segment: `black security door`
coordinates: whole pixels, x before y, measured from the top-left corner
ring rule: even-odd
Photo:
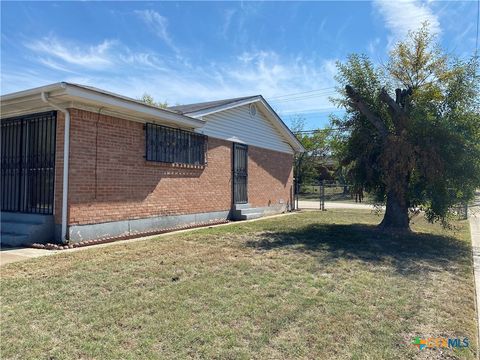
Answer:
[[[248,188],[248,149],[247,145],[235,143],[233,145],[233,196],[234,204],[241,204],[248,202],[247,186]]]
[[[1,120],[1,187],[1,211],[43,214],[53,214],[53,207],[55,172],[55,144],[56,122],[56,112],[48,112]]]

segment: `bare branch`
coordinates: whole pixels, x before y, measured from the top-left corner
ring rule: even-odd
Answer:
[[[386,104],[392,112],[398,115],[402,113],[403,113],[403,109],[400,106],[387,92],[383,87],[379,95],[379,99]]]
[[[401,106],[400,102],[402,94],[396,90],[397,97],[399,101],[397,102],[390,96],[384,88],[382,88],[378,98],[387,105],[397,132],[397,133],[401,132],[404,128],[406,120],[406,115],[404,110]]]
[[[388,130],[383,121],[371,111],[362,98],[350,85],[346,85],[345,89],[347,95],[350,100],[349,105],[357,110],[363,114],[378,131],[382,137],[386,137],[388,134]]]

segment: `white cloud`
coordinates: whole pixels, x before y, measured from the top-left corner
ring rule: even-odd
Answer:
[[[381,0],[374,0],[373,5],[383,18],[386,27],[389,31],[388,43],[390,48],[396,41],[403,38],[411,30],[416,30],[426,21],[429,23],[431,32],[437,34],[441,32],[441,30],[439,18],[433,11],[430,3],[421,2],[417,0],[401,0],[397,1]]]
[[[49,58],[45,58],[41,57],[37,59],[40,63],[52,69],[61,71],[63,72],[74,73],[76,72],[64,66]]]
[[[131,51],[128,47],[124,47],[124,51],[116,54],[116,58],[122,63],[124,63],[128,65],[132,65],[136,67],[141,67],[149,69],[153,69],[161,71],[168,71],[168,69],[163,62],[157,55],[149,53],[139,53]]]
[[[178,49],[175,45],[168,31],[168,19],[157,12],[153,10],[136,10],[135,14],[140,17],[153,32],[161,39],[172,49],[176,52],[178,52]]]
[[[26,47],[37,53],[47,55],[61,60],[66,63],[77,65],[88,68],[104,68],[109,66],[112,64],[108,54],[111,49],[115,44],[115,42],[110,40],[105,40],[101,43],[97,45],[82,47],[72,44],[65,43],[60,41],[54,37],[49,36],[26,44]]]
[[[10,92],[60,81],[75,82],[93,86],[135,98],[147,92],[160,101],[166,100],[170,104],[199,102],[225,98],[261,94],[268,99],[288,94],[335,86],[333,76],[336,70],[334,59],[306,58],[299,55],[295,57],[284,57],[273,51],[257,51],[241,53],[228,61],[198,65],[194,65],[178,61],[178,55],[167,56],[156,53],[136,52],[118,41],[106,40],[97,45],[81,45],[52,37],[29,42],[26,47],[31,51],[30,57],[38,64],[30,67],[42,75],[40,80],[34,76],[23,76],[21,68],[12,68],[2,72],[2,93]],[[291,101],[272,99],[271,103],[280,114],[323,111],[333,108],[327,97],[331,94],[331,90],[298,97]]]
[[[96,45],[87,45],[75,43],[59,39],[53,36],[49,36],[26,43],[25,46],[34,53],[35,59],[44,65],[52,69],[67,72],[91,70],[104,71],[109,71],[122,66],[131,65],[153,69],[161,70],[165,70],[159,57],[151,53],[133,52],[118,41],[107,39]]]

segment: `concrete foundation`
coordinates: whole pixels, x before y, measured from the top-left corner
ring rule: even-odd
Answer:
[[[85,240],[89,240],[107,237],[136,236],[134,235],[150,232],[160,231],[171,228],[188,225],[194,225],[211,221],[220,221],[228,219],[230,211],[222,211],[218,212],[213,212],[192,214],[182,215],[154,217],[102,223],[97,224],[75,225],[69,227],[69,238],[71,243],[79,242]]]
[[[232,218],[232,211],[209,212],[183,215],[163,216],[102,223],[81,225],[73,225],[69,227],[69,238],[71,243],[79,242],[85,240],[90,240],[108,237],[116,237],[140,235],[144,233],[160,231],[181,226],[194,225],[209,222],[226,220]],[[274,206],[253,208],[258,217],[285,212],[287,209],[285,204],[279,204]]]

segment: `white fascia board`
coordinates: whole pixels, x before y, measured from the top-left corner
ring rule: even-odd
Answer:
[[[188,113],[185,113],[185,115],[195,118],[198,118],[222,111],[228,110],[237,107],[241,106],[260,101],[262,97],[258,96],[247,99],[234,102],[228,104],[206,109]]]
[[[194,128],[202,127],[205,123],[205,121],[178,114],[134,101],[119,97],[87,89],[73,85],[67,85],[66,90],[66,94],[79,102],[83,100],[101,104],[106,107],[113,107],[117,109],[125,109],[142,114],[147,116],[160,118],[160,119],[181,125]]]
[[[275,127],[284,137],[287,141],[287,142],[293,149],[296,152],[302,153],[306,151],[302,144],[298,140],[290,130],[281,119],[275,112],[262,96],[257,96],[248,99],[242,100],[225,105],[218,106],[216,107],[198,111],[185,114],[191,117],[198,118],[222,111],[228,110],[237,107],[257,102],[262,104],[267,116]]]
[[[62,82],[27,90],[4,95],[0,97],[0,103],[2,106],[20,104],[26,105],[29,102],[38,102],[42,92],[48,93],[50,98],[57,102],[84,103],[91,106],[92,104],[107,109],[111,109],[117,113],[122,114],[122,111],[127,111],[131,115],[137,114],[141,117],[163,121],[189,128],[201,128],[205,124],[204,120],[182,115],[166,110],[140,103],[134,100],[113,94],[86,88]]]

